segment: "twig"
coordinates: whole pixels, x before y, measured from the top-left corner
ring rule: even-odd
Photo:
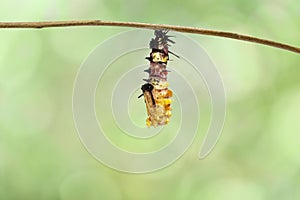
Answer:
[[[133,27],[137,28],[160,29],[167,29],[175,31],[189,33],[207,35],[228,38],[256,43],[274,47],[278,48],[297,53],[300,53],[300,48],[286,44],[278,42],[246,35],[239,34],[230,32],[221,31],[198,28],[179,26],[168,25],[160,24],[155,24],[132,22],[106,21],[98,20],[80,20],[78,21],[56,21],[34,22],[0,22],[0,28],[35,28],[39,29],[43,28],[58,27],[83,26],[110,26]]]

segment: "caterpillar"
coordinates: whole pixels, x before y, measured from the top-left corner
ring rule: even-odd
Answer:
[[[174,44],[176,43],[169,38],[173,36],[167,36],[168,30],[155,30],[154,33],[155,37],[150,40],[149,46],[151,50],[149,57],[145,57],[150,63],[149,68],[143,71],[149,74],[148,79],[143,79],[146,83],[141,87],[142,93],[138,98],[144,96],[148,118],[147,116],[146,123],[148,127],[152,126],[155,127],[164,125],[168,124],[169,121],[172,114],[171,111],[172,110],[171,105],[172,101],[171,98],[173,93],[168,87],[167,76],[169,71],[166,69],[169,58],[169,52],[177,57],[180,57],[169,50],[170,43]]]

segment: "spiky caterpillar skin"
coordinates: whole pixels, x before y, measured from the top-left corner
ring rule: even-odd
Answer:
[[[168,89],[167,74],[168,76],[167,64],[169,57],[169,52],[168,48],[169,46],[168,42],[175,43],[171,40],[170,40],[166,30],[154,30],[155,37],[150,41],[149,45],[152,50],[149,57],[145,57],[150,61],[150,66],[145,72],[149,73],[149,78],[144,81],[148,82],[142,86],[142,90],[144,95],[147,111],[148,116],[146,120],[146,124],[148,127],[153,126],[155,127],[165,125],[168,123],[171,116],[171,103],[172,91]]]

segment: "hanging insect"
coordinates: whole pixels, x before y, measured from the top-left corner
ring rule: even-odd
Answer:
[[[168,124],[169,120],[171,116],[171,103],[172,91],[168,89],[167,75],[169,71],[166,69],[169,58],[169,52],[177,57],[177,55],[169,51],[169,43],[176,43],[168,38],[173,37],[168,35],[167,36],[168,30],[155,30],[154,32],[155,38],[151,39],[149,45],[152,50],[149,57],[145,58],[150,61],[150,65],[148,69],[143,70],[149,74],[148,79],[144,79],[146,82],[146,84],[142,85],[141,89],[143,93],[138,98],[144,96],[148,116],[146,120],[146,124],[148,127],[153,126],[155,127]]]

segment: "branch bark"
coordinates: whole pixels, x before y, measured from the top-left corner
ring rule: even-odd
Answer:
[[[96,20],[80,20],[78,21],[56,21],[34,22],[0,22],[0,28],[34,28],[38,29],[54,27],[60,27],[83,26],[108,26],[131,27],[136,28],[159,29],[166,29],[175,31],[180,32],[197,34],[208,35],[212,36],[229,38],[243,41],[247,41],[252,43],[256,43],[269,46],[297,53],[300,53],[300,48],[290,45],[270,40],[260,38],[241,34],[230,32],[214,30],[199,28],[180,26],[169,25],[161,24],[156,24],[133,22],[110,21]]]

